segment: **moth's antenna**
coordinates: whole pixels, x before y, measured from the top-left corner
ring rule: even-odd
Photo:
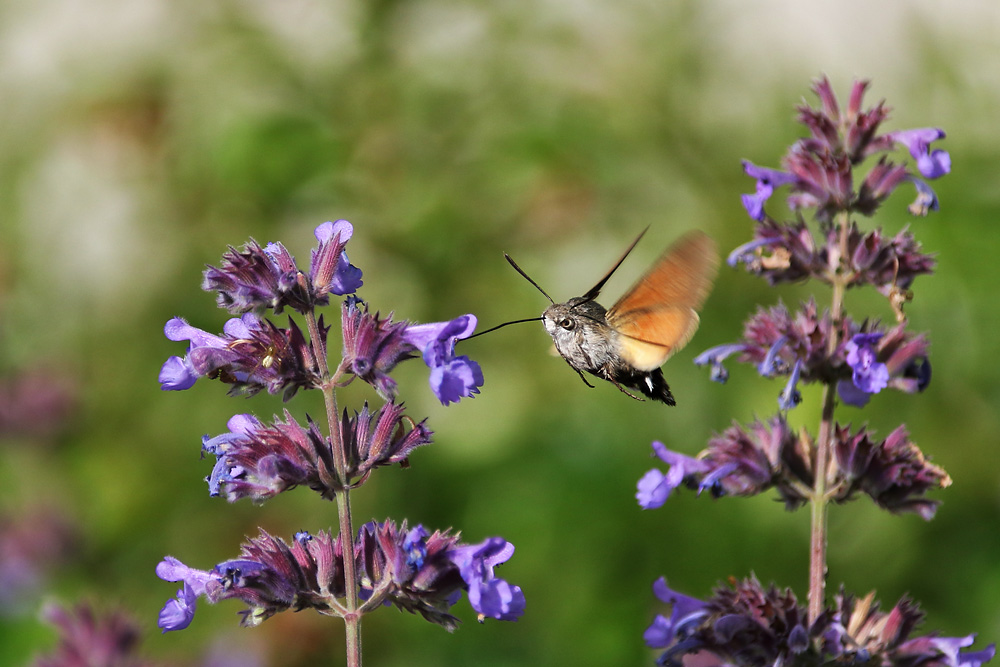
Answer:
[[[507,253],[503,253],[505,258],[511,266],[527,280],[547,298],[551,303],[555,303],[553,299],[531,278],[525,273]],[[530,320],[520,320],[523,321],[532,321]]]
[[[638,236],[626,250],[616,263],[599,282],[582,297],[584,302],[588,302],[596,299],[604,285],[624,261],[649,228],[647,226]]]
[[[499,329],[512,324],[528,322],[540,321],[542,317],[534,317],[536,318],[531,318],[507,322],[498,325],[486,330],[474,334],[464,339],[467,340]]]

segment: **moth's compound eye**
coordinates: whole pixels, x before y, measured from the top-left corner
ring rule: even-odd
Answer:
[[[557,323],[560,327],[568,331],[573,329],[575,326],[575,321],[569,318],[563,318]]]

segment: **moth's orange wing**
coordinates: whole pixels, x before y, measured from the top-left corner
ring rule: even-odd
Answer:
[[[687,234],[665,252],[643,276],[607,311],[607,323],[619,333],[619,353],[637,369],[647,371],[658,367],[690,340],[697,328],[699,320],[696,310],[702,305],[709,292],[717,270],[718,258],[715,245],[711,238],[698,230]]]

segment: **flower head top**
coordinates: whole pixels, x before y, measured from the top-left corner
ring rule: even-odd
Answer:
[[[270,309],[279,315],[286,306],[304,314],[318,305],[329,304],[329,294],[351,294],[362,285],[360,270],[350,264],[344,249],[354,230],[349,222],[341,220],[335,223],[326,222],[314,231],[320,245],[313,250],[310,271],[308,275],[299,270],[292,255],[281,243],[271,243],[263,248],[251,238],[240,251],[232,247],[223,255],[220,268],[210,266],[205,270],[202,288],[206,291],[218,293],[217,299],[219,306],[237,315],[251,310]]]
[[[767,218],[764,206],[776,187],[790,185],[792,192],[788,201],[792,209],[813,208],[820,220],[829,221],[837,211],[855,211],[869,216],[901,182],[915,178],[904,165],[896,165],[883,155],[855,190],[854,168],[870,157],[888,152],[898,144],[906,146],[917,163],[917,168],[922,177],[934,179],[950,172],[950,156],[943,149],[930,150],[931,142],[944,138],[944,132],[934,127],[879,134],[879,126],[889,115],[883,101],[871,108],[861,109],[868,81],[855,82],[847,109],[842,113],[828,80],[824,78],[815,83],[814,90],[820,100],[820,109],[799,106],[799,121],[808,128],[811,135],[794,143],[784,158],[785,171],[765,168],[744,161],[744,171],[757,181],[756,194],[743,196],[744,207],[754,220],[763,221]]]

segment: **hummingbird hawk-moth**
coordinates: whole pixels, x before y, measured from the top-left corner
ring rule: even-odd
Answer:
[[[643,236],[643,231],[608,272],[586,294],[558,304],[505,253],[506,260],[552,303],[540,317],[558,352],[589,387],[585,372],[613,383],[623,392],[638,400],[644,400],[628,391],[632,388],[647,397],[674,406],[675,400],[659,366],[691,339],[699,324],[698,310],[706,299],[715,276],[718,260],[715,244],[704,232],[694,231],[685,235],[665,251],[646,273],[610,308],[606,309],[596,301],[602,288]]]

